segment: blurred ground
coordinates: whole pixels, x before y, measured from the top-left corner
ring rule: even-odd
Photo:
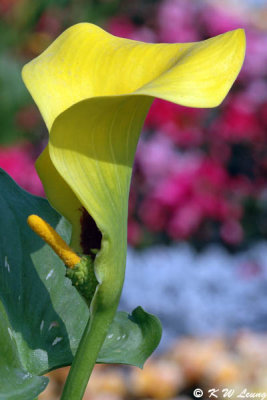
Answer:
[[[265,392],[267,397],[267,336],[253,334],[246,332],[241,332],[231,339],[221,337],[200,339],[189,337],[180,339],[164,354],[160,357],[152,357],[145,365],[144,370],[130,367],[96,365],[83,400],[117,400],[158,399],[187,400],[194,399],[193,392],[197,387],[204,391],[204,399],[208,398],[210,389],[220,389],[217,393],[219,399],[224,399],[222,390],[227,388],[235,391],[234,400],[245,388],[248,393],[255,393],[259,395]],[[49,376],[51,380],[47,389],[39,398],[39,400],[58,400],[62,386],[69,370],[65,368],[52,372]]]

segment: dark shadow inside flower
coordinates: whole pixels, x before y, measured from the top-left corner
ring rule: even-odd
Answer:
[[[81,210],[82,214],[80,220],[81,225],[80,244],[84,255],[89,255],[94,259],[96,254],[95,254],[94,250],[97,250],[101,248],[101,245],[102,235],[96,224],[94,220],[83,206]]]

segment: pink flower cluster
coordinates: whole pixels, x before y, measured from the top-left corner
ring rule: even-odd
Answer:
[[[144,132],[139,145],[130,196],[128,235],[129,242],[135,246],[158,239],[175,240],[218,240],[233,246],[241,244],[246,235],[243,224],[243,218],[247,211],[244,205],[247,198],[257,200],[263,192],[267,167],[265,142],[267,129],[267,33],[257,28],[245,12],[234,13],[225,7],[205,2],[200,3],[186,0],[166,0],[159,3],[156,24],[152,25],[150,21],[138,27],[127,17],[116,17],[111,20],[108,27],[113,34],[133,39],[154,42],[178,42],[202,40],[229,30],[241,27],[245,28],[247,39],[247,55],[241,74],[227,98],[220,107],[212,110],[190,109],[159,100],[155,100],[146,121]]]
[[[138,232],[136,219],[150,231],[155,233],[164,232],[172,239],[177,240],[189,239],[198,232],[200,228],[204,229],[205,221],[212,220],[220,224],[220,234],[222,239],[230,244],[239,244],[243,238],[243,230],[240,222],[243,212],[240,200],[243,196],[250,195],[253,189],[251,182],[244,177],[231,177],[221,163],[196,148],[186,152],[178,151],[174,143],[160,132],[149,139],[140,143],[137,156],[136,169],[133,180],[130,201],[129,234],[129,240],[136,244],[140,239],[141,227]]]

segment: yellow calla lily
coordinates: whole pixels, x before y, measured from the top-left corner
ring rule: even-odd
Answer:
[[[48,145],[37,162],[37,169],[51,204],[70,221],[73,227],[72,248],[85,254],[95,246],[94,240],[97,236],[100,248],[94,263],[95,273],[100,284],[97,291],[98,303],[104,308],[118,303],[124,277],[126,248],[128,197],[134,154],[143,122],[154,97],[193,107],[215,107],[221,102],[234,82],[243,62],[245,50],[245,36],[243,30],[235,30],[202,42],[182,44],[150,44],[114,37],[98,27],[88,23],[82,23],[68,29],[42,54],[24,67],[23,72],[24,81],[40,109],[50,134]]]
[[[115,37],[92,24],[82,23],[69,28],[42,54],[23,68],[23,78],[25,83],[40,109],[49,131],[49,143],[37,162],[37,169],[51,204],[71,222],[73,229],[71,245],[75,251],[93,255],[92,249],[99,248],[93,264],[91,258],[80,258],[55,234],[50,226],[36,216],[31,216],[27,221],[38,234],[51,244],[69,268],[68,273],[74,284],[86,283],[80,292],[90,305],[90,317],[81,340],[61,400],[76,400],[82,398],[87,382],[116,310],[123,283],[126,258],[128,197],[134,154],[143,122],[154,97],[193,107],[214,107],[222,101],[233,83],[241,67],[245,51],[245,36],[243,30],[232,31],[202,42],[183,44],[148,44]],[[90,279],[93,270],[97,279]]]

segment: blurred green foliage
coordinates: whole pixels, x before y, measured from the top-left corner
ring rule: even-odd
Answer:
[[[13,57],[6,52],[3,52],[0,56],[0,128],[1,126],[0,133],[1,143],[4,144],[14,140],[21,135],[21,128],[19,128],[16,122],[16,115],[19,109],[25,105],[26,105],[29,100],[29,95],[25,89],[20,76],[21,64]]]
[[[18,113],[25,109],[27,112],[27,107],[32,107],[32,101],[21,79],[21,68],[25,63],[39,54],[65,29],[72,24],[85,21],[103,25],[106,19],[117,12],[121,4],[121,0],[11,0],[0,0],[0,145],[11,144],[18,140],[25,138],[32,141],[37,136],[41,136],[42,125],[29,123],[24,126],[18,122]]]

